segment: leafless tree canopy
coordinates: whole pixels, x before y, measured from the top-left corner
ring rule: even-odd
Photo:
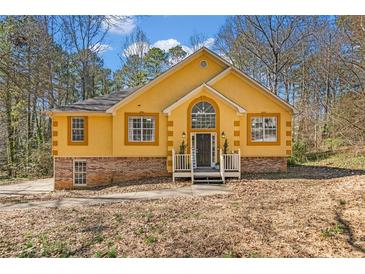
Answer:
[[[295,124],[295,137],[298,142],[303,142],[309,150],[330,149],[342,145],[364,144],[365,133],[364,112],[364,99],[365,70],[364,53],[365,45],[364,16],[344,16],[336,17],[314,16],[235,16],[228,19],[217,35],[216,48],[233,64],[269,88],[273,93],[277,94],[296,107]]]

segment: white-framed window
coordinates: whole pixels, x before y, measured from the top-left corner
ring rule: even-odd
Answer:
[[[74,142],[84,142],[85,140],[85,121],[84,117],[72,117],[71,120],[71,141]]]
[[[251,138],[252,142],[276,142],[277,140],[277,117],[252,117],[251,120]]]
[[[191,118],[191,127],[194,129],[206,129],[215,128],[216,126],[216,112],[214,108],[210,103],[203,101],[194,105],[192,109]]]
[[[155,117],[151,116],[129,116],[128,119],[128,141],[131,142],[154,142],[155,140],[155,136],[156,124]]]
[[[73,165],[73,173],[74,185],[86,185],[87,168],[86,161],[87,160],[74,160]]]

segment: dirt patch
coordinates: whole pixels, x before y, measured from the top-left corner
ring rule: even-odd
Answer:
[[[300,178],[282,178],[278,175],[245,179],[228,183],[235,194],[190,198],[179,198],[129,202],[110,205],[79,207],[71,209],[49,209],[6,212],[0,222],[0,257],[202,257],[365,257],[365,179],[365,175],[321,176],[317,178],[306,178],[306,174],[314,170],[303,168],[290,170],[295,174],[302,173]]]

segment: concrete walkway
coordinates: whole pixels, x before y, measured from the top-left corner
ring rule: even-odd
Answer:
[[[40,179],[22,182],[20,183],[16,183],[5,185],[0,185],[0,197],[3,196],[11,196],[24,195],[35,194],[48,193],[54,190],[54,183],[53,178],[47,178],[45,179]]]
[[[38,201],[33,201],[22,203],[18,203],[0,204],[0,211],[7,211],[27,209],[54,208],[66,207],[83,206],[100,204],[113,203],[138,200],[151,200],[163,198],[182,197],[186,197],[203,196],[221,194],[230,194],[231,190],[225,185],[192,185],[192,186],[170,189],[147,191],[124,193],[115,193],[96,196],[77,198],[64,198],[60,200]]]

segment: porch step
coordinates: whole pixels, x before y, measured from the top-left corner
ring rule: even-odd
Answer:
[[[213,178],[215,179],[209,178],[202,179],[202,178],[200,179],[194,179],[193,183],[195,184],[196,183],[209,183],[207,184],[212,183],[223,183],[223,180],[221,179]]]
[[[198,171],[200,172],[194,172],[194,177],[200,177],[198,178],[205,177],[221,177],[221,173],[217,171],[204,172]]]

